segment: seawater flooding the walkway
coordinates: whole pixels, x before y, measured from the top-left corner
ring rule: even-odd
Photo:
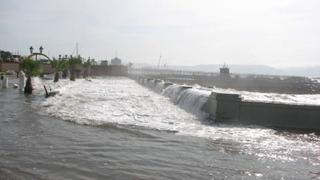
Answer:
[[[193,95],[185,95],[184,99],[178,103],[173,103],[174,95],[174,86],[168,87],[162,95],[139,85],[135,81],[125,78],[108,77],[88,81],[81,79],[75,81],[63,80],[55,84],[35,78],[35,94],[27,97],[12,89],[0,90],[0,177],[21,177],[32,179],[159,179],[313,179],[320,179],[320,136],[313,133],[302,134],[290,132],[281,132],[270,129],[258,127],[246,127],[227,125],[217,125],[210,123],[200,109],[201,104],[209,94],[196,88],[189,90]],[[50,84],[52,89],[59,90],[61,94],[45,99],[43,96],[42,84]],[[200,104],[194,101],[198,96]]]

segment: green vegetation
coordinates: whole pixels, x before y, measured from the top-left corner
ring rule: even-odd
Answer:
[[[90,74],[91,70],[91,66],[94,65],[95,61],[93,60],[88,59],[87,61],[83,63],[83,64],[84,69],[83,78],[87,78]]]
[[[69,62],[70,75],[70,79],[71,81],[75,81],[76,77],[76,73],[78,73],[78,75],[81,70],[82,63],[82,59],[79,55],[78,57],[71,57],[68,62]]]
[[[0,50],[0,61],[9,61],[12,56],[11,52],[7,51]]]
[[[24,91],[25,94],[32,94],[33,89],[32,86],[31,78],[32,76],[36,76],[40,74],[41,73],[40,66],[40,62],[38,61],[33,60],[29,58],[24,58],[22,61],[22,68],[25,73],[26,73],[27,77],[26,85]]]
[[[56,59],[54,59],[50,61],[50,63],[52,67],[55,71],[54,82],[58,82],[59,80],[59,73],[68,69],[69,67],[69,63],[68,61],[64,59],[60,60]]]

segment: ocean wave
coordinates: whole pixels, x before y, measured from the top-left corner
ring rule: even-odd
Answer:
[[[284,135],[279,134],[274,130],[258,127],[240,127],[228,125],[209,125],[204,122],[200,106],[205,102],[211,92],[201,87],[189,87],[182,90],[180,85],[172,85],[163,90],[162,95],[150,90],[127,78],[118,78],[111,77],[102,79],[94,79],[90,82],[83,79],[77,79],[74,83],[67,80],[62,80],[55,84],[50,81],[39,81],[39,83],[50,85],[54,89],[60,91],[60,94],[45,100],[42,104],[42,109],[47,113],[65,120],[74,122],[80,124],[99,126],[106,124],[115,124],[141,127],[151,129],[174,132],[179,135],[195,136],[209,139],[213,141],[218,141],[220,140],[236,142],[240,144],[242,153],[252,154],[260,158],[274,159],[284,161],[294,161],[298,158],[315,164],[319,164],[320,160],[316,158],[320,148],[320,138],[316,139],[316,142],[305,141],[306,138],[302,135],[298,138],[291,139]],[[315,156],[308,156],[311,152]]]

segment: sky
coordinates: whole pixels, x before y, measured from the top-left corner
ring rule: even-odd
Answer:
[[[275,67],[310,66],[320,65],[320,0],[314,0],[174,0],[27,0],[0,0],[0,49],[18,52],[23,55],[28,55],[31,44],[37,50],[41,45],[50,57],[60,54],[75,54],[75,45],[79,43],[79,51],[82,56],[94,58],[98,60],[112,58],[116,55],[127,62],[152,64],[157,65],[161,54],[161,64],[176,65],[219,64],[261,64]]]

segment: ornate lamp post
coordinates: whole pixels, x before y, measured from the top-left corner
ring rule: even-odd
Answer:
[[[33,53],[33,47],[31,45],[29,49],[31,54]]]
[[[41,45],[39,49],[40,50],[40,54],[42,54],[43,50],[43,47]]]

